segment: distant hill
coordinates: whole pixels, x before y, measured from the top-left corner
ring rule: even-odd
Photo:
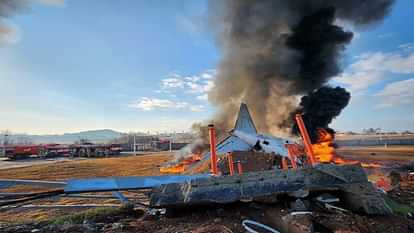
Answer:
[[[120,138],[123,134],[123,133],[108,129],[101,130],[94,130],[84,131],[76,133],[66,133],[59,135],[60,134],[52,135],[39,135],[17,134],[13,134],[9,136],[9,140],[11,140],[16,143],[20,142],[29,141],[36,144],[39,143],[73,143],[82,139],[86,139],[94,143],[105,143],[110,141],[114,139]]]

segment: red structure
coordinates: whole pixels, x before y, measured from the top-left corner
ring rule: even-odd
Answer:
[[[311,141],[307,130],[303,120],[301,114],[296,114],[296,121],[300,131],[304,144],[306,152],[306,154],[311,165],[312,166],[314,166],[316,164],[312,147]]]
[[[231,152],[230,151],[227,155],[228,162],[230,175],[234,175],[234,167],[233,156]]]
[[[13,152],[12,156],[15,158],[19,158],[26,157],[32,155],[38,155],[40,152],[40,146],[38,145],[23,145],[19,146],[15,146]]]
[[[237,162],[238,173],[239,175],[243,174],[243,170],[241,161],[237,161],[236,164]]]
[[[216,146],[216,133],[215,128],[213,124],[210,124],[209,126],[208,124],[210,142],[210,146],[211,162],[211,170],[212,174],[217,175],[218,175],[217,161]]]

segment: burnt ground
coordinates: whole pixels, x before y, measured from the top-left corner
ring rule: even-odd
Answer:
[[[245,232],[240,222],[245,219],[252,219],[269,225],[286,233],[288,226],[305,227],[310,218],[316,228],[321,232],[396,232],[400,233],[413,232],[413,222],[406,216],[407,210],[403,205],[400,215],[390,216],[366,216],[353,213],[345,213],[326,210],[317,206],[312,207],[313,217],[301,217],[293,218],[289,216],[289,200],[281,200],[279,205],[251,203],[240,203],[223,206],[209,206],[173,211],[169,211],[167,215],[150,215],[140,210],[119,211],[119,208],[69,208],[65,209],[25,208],[0,209],[0,232],[164,232]],[[134,175],[159,175],[159,166],[172,158],[172,154],[164,153],[150,155],[63,162],[20,168],[0,170],[0,178],[56,180],[63,180],[75,177],[117,176]],[[369,162],[375,161],[384,165],[394,164],[390,167],[408,163],[414,160],[414,149],[392,155],[379,149],[370,148],[369,150],[339,150],[345,158],[355,158]],[[119,201],[115,199],[91,199],[62,198],[41,200],[29,204],[85,204],[89,203],[118,205]],[[398,197],[403,196],[403,200],[410,200],[407,205],[412,205],[411,201],[414,195],[410,192],[402,194],[398,191],[389,196],[399,201]],[[16,192],[27,192],[29,188],[24,186],[1,191]],[[141,197],[135,201],[146,203],[147,199]],[[125,193],[133,197],[138,194],[132,193]],[[111,195],[104,192],[102,195]],[[289,232],[295,232],[291,228]]]
[[[351,213],[331,212],[320,209],[313,209],[312,217],[303,215],[301,216],[292,217],[286,207],[279,205],[262,204],[252,203],[237,203],[232,205],[220,206],[199,207],[190,209],[179,210],[169,215],[154,216],[146,214],[141,210],[131,210],[94,218],[93,220],[77,220],[77,222],[69,219],[67,221],[41,222],[23,225],[3,226],[2,232],[8,233],[17,232],[66,232],[114,232],[151,232],[158,233],[181,232],[208,233],[206,232],[246,232],[241,224],[243,220],[248,219],[262,223],[279,230],[281,232],[311,232],[301,230],[313,228],[317,232],[377,233],[404,233],[413,232],[414,228],[414,222],[403,217],[399,216],[364,216]]]

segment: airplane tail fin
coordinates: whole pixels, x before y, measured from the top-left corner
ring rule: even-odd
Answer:
[[[236,130],[252,134],[257,134],[257,131],[249,112],[246,104],[242,103],[241,104],[240,109],[239,111],[237,120],[235,125],[234,130]]]

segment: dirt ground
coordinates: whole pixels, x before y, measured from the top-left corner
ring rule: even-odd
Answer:
[[[0,170],[5,169],[15,168],[28,167],[36,165],[45,164],[50,164],[68,161],[80,160],[84,160],[87,158],[70,158],[66,157],[48,158],[46,159],[34,157],[29,158],[20,160],[12,160],[8,158],[4,157],[0,158]]]
[[[139,176],[160,175],[159,170],[160,166],[171,159],[173,155],[171,152],[153,154],[112,158],[102,158],[82,160],[74,160],[70,161],[66,160],[57,163],[49,164],[42,164],[26,167],[3,169],[0,170],[0,179],[24,179],[37,180],[62,181],[73,178],[103,177],[114,176]],[[33,208],[28,209],[18,208],[12,208],[14,209],[0,210],[0,222],[10,222],[35,220],[40,221],[45,220],[51,217],[56,217],[77,212],[88,208],[67,208],[63,209]],[[120,205],[119,201],[115,199],[95,199],[73,198],[65,198],[63,197],[57,200],[42,200],[33,202],[30,204],[91,204],[105,204]],[[35,188],[31,186],[20,185],[11,188],[3,189],[0,192],[34,192],[45,191],[44,188]],[[110,196],[112,193],[99,193],[99,195],[105,194]]]
[[[73,178],[101,177],[116,176],[138,176],[159,175],[159,167],[163,164],[169,161],[173,157],[173,153],[166,152],[154,153],[145,155],[117,157],[111,158],[104,158],[81,160],[65,160],[50,164],[39,164],[27,167],[0,169],[0,179],[22,179],[45,180],[53,180],[58,181]],[[361,161],[398,164],[405,164],[414,161],[414,146],[401,146],[395,147],[389,146],[388,148],[380,147],[345,147],[337,149],[337,153],[347,159],[353,159]],[[13,163],[26,163],[26,161],[22,160]]]
[[[386,169],[392,169],[409,163],[414,162],[414,146],[390,146],[386,147],[382,146],[373,146],[371,147],[341,147],[336,150],[337,154],[347,159],[359,161],[365,163],[376,163],[382,165]]]
[[[114,176],[138,176],[159,175],[159,166],[170,160],[174,154],[167,152],[164,153],[160,153],[125,157],[103,158],[69,161],[67,160],[51,164],[43,164],[26,167],[4,169],[0,170],[0,179],[20,179],[43,180],[52,180],[56,181],[65,180],[72,178],[103,177]]]
[[[59,232],[65,233],[74,232],[99,232],[112,233],[125,232],[132,233],[139,232],[168,233],[172,232],[181,233],[241,233],[247,232],[243,227],[242,222],[245,220],[252,220],[266,225],[283,233],[298,233],[309,232],[332,233],[411,233],[414,228],[414,223],[400,216],[366,216],[349,213],[329,212],[315,208],[310,216],[305,215],[293,216],[289,210],[284,205],[279,205],[252,203],[236,203],[231,205],[200,207],[189,209],[182,209],[178,210],[172,215],[167,216],[163,215],[159,216],[144,214],[141,210],[137,210],[126,213],[109,214],[102,217],[95,217],[93,221],[86,221],[66,222],[62,224],[51,224],[44,222],[26,224],[18,226],[4,226],[1,232],[8,233],[22,232],[20,233],[39,232],[52,233]],[[255,229],[259,232],[269,232],[266,231]]]
[[[269,211],[283,211],[284,208],[280,206],[263,211],[263,208],[257,212],[254,206],[244,204],[236,207],[232,206],[220,208],[195,209],[172,218],[160,217],[127,217],[123,220],[121,229],[114,229],[112,220],[101,223],[102,230],[97,232],[244,232],[241,225],[241,220],[249,218],[257,219],[276,227],[280,227],[275,222],[275,214],[268,214]],[[174,156],[170,153],[157,153],[155,154],[114,158],[105,158],[70,161],[63,161],[51,164],[41,164],[27,167],[4,169],[0,169],[0,179],[18,179],[51,180],[61,181],[71,178],[104,177],[112,176],[159,175],[159,167]],[[401,217],[380,218],[346,214],[325,216],[322,212],[314,218],[323,223],[337,221],[339,226],[344,221],[349,221],[346,226],[352,227],[356,223],[361,224],[354,226],[354,231],[341,231],[345,232],[395,232],[401,233],[410,232],[406,220]],[[405,148],[341,148],[337,151],[345,158],[379,162],[386,165],[401,164],[406,164],[414,160],[414,147]],[[0,223],[27,222],[33,221],[40,222],[61,216],[75,214],[88,208],[59,209],[33,208],[27,209],[21,208],[0,210]],[[63,197],[59,199],[37,201],[30,204],[86,204],[91,203],[113,205],[120,205],[119,201],[115,199],[84,199]],[[24,186],[0,191],[19,192],[28,192],[28,187]],[[85,226],[81,224],[73,231],[62,231],[55,229],[49,232],[82,232]],[[371,224],[370,231],[363,230],[364,222]],[[132,198],[143,193],[124,193]],[[101,193],[98,195],[111,195],[111,193]],[[24,229],[20,232],[31,232]],[[146,202],[144,198],[139,202]]]

